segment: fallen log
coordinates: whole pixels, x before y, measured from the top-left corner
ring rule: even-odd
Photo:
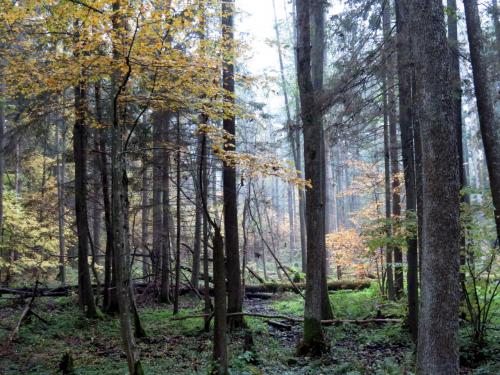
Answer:
[[[265,284],[266,282],[261,276],[256,273],[253,269],[248,266],[246,268],[253,277],[261,284]]]
[[[291,331],[292,327],[291,325],[282,323],[277,321],[270,320],[266,320],[267,323],[271,326],[279,330],[284,331]]]
[[[247,292],[265,292],[270,293],[285,292],[289,291],[294,293],[296,287],[300,289],[305,289],[306,283],[296,283],[293,285],[289,283],[284,283],[268,282],[263,284],[247,285],[245,287]],[[346,280],[347,281],[330,281],[327,283],[329,291],[344,290],[360,290],[371,287],[371,282],[367,280],[354,280],[350,281]]]
[[[263,299],[265,300],[270,299],[275,295],[272,293],[267,293],[255,292],[257,293],[247,292],[249,293],[245,293],[245,297],[249,299]]]
[[[36,292],[33,288],[0,288],[0,294],[9,294],[18,295],[23,298],[31,298],[34,292],[37,297],[52,297],[67,296],[72,292],[77,292],[77,286],[63,286],[65,287],[47,288],[37,288]],[[305,289],[306,283],[292,283],[265,282],[260,284],[246,284],[245,289],[246,295],[258,293],[269,293],[292,292],[297,293],[297,289],[301,290]],[[368,280],[343,280],[339,281],[328,281],[328,291],[347,290],[361,290],[369,287],[372,283]],[[149,286],[149,283],[135,283],[134,288],[136,292],[141,292]],[[193,292],[193,288],[181,288],[180,295],[184,295]],[[204,288],[198,288],[198,292],[203,295]],[[94,291],[97,292],[97,286],[93,285]],[[210,287],[210,293],[213,294],[213,287]]]
[[[35,298],[37,295],[38,284],[38,280],[37,280],[33,289],[32,290],[32,295],[29,301],[25,306],[20,316],[16,325],[9,336],[5,346],[6,347],[10,346],[10,345],[14,339],[18,334],[22,323],[30,314],[30,313],[36,316],[46,323],[48,322],[38,315],[32,312],[32,308]]]
[[[357,320],[353,319],[342,319],[322,320],[320,324],[324,325],[349,324],[371,324],[400,323],[404,320],[400,319],[379,319],[376,318],[372,319],[361,319]],[[241,316],[256,317],[268,319],[276,319],[285,320],[296,323],[301,323],[305,320],[302,318],[294,317],[283,315],[276,315],[256,313],[240,312],[235,313],[228,313],[227,316]],[[197,315],[192,315],[180,317],[174,317],[169,320],[183,320],[200,318],[204,318],[208,315],[204,314],[199,314]]]

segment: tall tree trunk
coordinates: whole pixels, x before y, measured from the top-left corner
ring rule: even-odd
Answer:
[[[66,256],[65,245],[65,212],[64,197],[65,175],[65,158],[64,154],[65,146],[65,140],[66,136],[65,129],[62,129],[62,122],[56,125],[57,161],[56,159],[57,169],[57,183],[58,205],[58,226],[59,248],[59,278],[61,286],[65,286],[66,282],[66,275],[65,260]]]
[[[301,269],[304,274],[306,272],[307,254],[307,237],[305,207],[306,197],[304,189],[299,189],[298,192],[299,214],[300,235],[301,243]],[[303,178],[305,174],[302,165],[302,152],[300,124],[301,115],[299,94],[295,93],[295,111],[296,115],[295,124],[295,128],[293,134],[295,149],[294,155],[296,168],[300,173]],[[298,44],[297,11],[296,0],[292,0],[293,6],[292,12],[293,22],[293,39],[296,46]],[[298,55],[296,47],[295,49],[295,57],[294,61],[295,65],[295,71],[298,72]]]
[[[311,5],[311,14],[310,14],[312,25],[311,71],[314,96],[317,96],[323,89],[323,82],[325,58],[325,10],[326,2],[323,0],[312,0]],[[315,108],[316,116],[317,126],[321,131],[320,137],[321,143],[317,144],[319,152],[319,159],[320,175],[319,186],[321,198],[323,225],[322,230],[324,238],[326,236],[326,206],[326,158],[324,137],[323,116],[320,112]],[[327,286],[327,256],[325,239],[323,239],[321,246],[321,276],[322,280],[321,284],[322,290],[322,319],[333,319],[333,314],[329,298]],[[316,99],[313,104],[316,106]]]
[[[191,283],[197,288],[199,285],[200,270],[201,252],[202,223],[202,216],[201,203],[200,192],[196,187],[195,190],[196,195],[195,202],[195,219],[194,238],[193,251],[192,266]]]
[[[86,122],[87,104],[85,85],[84,81],[80,81],[74,89],[75,120],[73,134],[73,145],[75,165],[75,210],[78,244],[78,282],[79,300],[80,304],[85,311],[88,317],[96,317],[97,313],[91,281],[88,262],[89,232],[87,208],[87,157],[88,135]]]
[[[298,168],[297,161],[298,156],[296,151],[293,124],[294,126],[291,116],[291,112],[286,82],[281,44],[281,40],[276,9],[275,0],[273,0],[274,27],[276,35],[278,55],[279,59],[281,84],[282,88],[287,119],[287,136],[295,164],[295,168]],[[289,234],[290,250],[290,260],[293,260],[293,255],[296,249],[295,216],[295,209],[294,188],[292,184],[289,184],[287,189],[288,201]]]
[[[148,185],[148,163],[147,158],[145,155],[142,159],[142,180],[141,203],[142,206],[141,211],[141,248],[142,272],[144,280],[147,281],[149,278],[149,263],[148,259],[149,257],[147,245],[149,236],[148,226],[149,220],[149,208]],[[147,135],[144,131],[144,141],[147,142]]]
[[[396,101],[394,77],[396,73],[394,63],[394,58],[389,54],[386,61],[387,71],[387,93],[389,117],[390,137],[390,150],[392,186],[392,218],[394,222],[399,221],[401,214],[401,205],[400,190],[399,169],[397,127]],[[401,248],[395,243],[393,247],[394,265],[394,290],[396,298],[401,298],[403,294],[404,285],[403,278],[403,260]],[[387,35],[389,43],[388,47],[393,51],[393,39],[390,33],[391,5],[390,0],[387,0],[384,8],[385,20],[389,27],[387,31],[390,35]],[[393,233],[395,229],[393,226]]]
[[[395,147],[392,143],[395,139],[395,133],[393,136],[393,129],[395,129],[394,102],[394,94],[393,89],[394,83],[392,75],[391,64],[391,36],[390,13],[390,4],[388,0],[382,0],[383,12],[383,23],[384,45],[383,57],[384,63],[383,92],[384,122],[384,149],[385,171],[385,194],[386,200],[385,204],[386,212],[386,233],[388,241],[386,245],[386,274],[388,298],[393,301],[396,297],[396,289],[394,277],[394,259],[396,248],[392,243],[393,229],[393,213],[396,209],[395,206],[400,203],[393,200],[399,199],[399,195],[394,194],[394,182],[398,180],[394,173],[397,168],[394,152]]]
[[[493,25],[494,25],[495,37],[496,52],[497,58],[496,57],[497,67],[497,78],[500,73],[500,19],[499,21],[500,14],[498,8],[498,4],[497,0],[492,0],[492,9],[491,9]]]
[[[494,212],[497,231],[497,236],[500,240],[500,127],[496,121],[491,93],[488,84],[487,63],[484,57],[484,51],[480,18],[478,10],[477,0],[464,0],[464,4],[467,28],[473,75],[474,84],[480,127],[486,159],[490,182],[491,193],[494,207]]]
[[[321,120],[316,107],[313,82],[311,71],[311,30],[310,21],[312,0],[297,0],[296,4],[297,10],[297,69],[304,139],[305,178],[311,182],[313,188],[308,188],[306,192],[307,265],[307,275],[304,318],[304,337],[299,353],[309,353],[320,354],[324,349],[324,339],[321,325],[323,302],[323,295],[325,244],[324,180],[322,176],[324,162],[323,147],[323,129]]]
[[[96,118],[97,122],[101,125],[98,131],[98,145],[100,158],[99,163],[104,211],[106,235],[105,261],[104,268],[104,286],[103,307],[107,314],[118,312],[118,305],[114,280],[113,241],[113,233],[111,219],[111,207],[109,183],[108,162],[108,151],[106,146],[107,140],[107,133],[108,129],[104,128],[101,89],[101,83],[99,80],[94,86]]]
[[[326,233],[336,232],[338,228],[336,213],[336,200],[335,185],[333,169],[333,156],[332,147],[327,140],[330,137],[326,137],[325,142],[325,156],[326,160],[325,173],[326,182],[325,186],[326,202]]]
[[[459,155],[460,191],[466,187],[466,180],[463,150],[462,113],[462,94],[459,57],[458,28],[458,24],[457,4],[456,0],[447,0],[447,11],[448,38],[450,57],[450,76],[453,93],[452,99],[453,103],[457,137],[458,157]],[[465,267],[465,235],[461,233],[460,241],[461,245],[460,256],[460,260],[461,268]],[[461,282],[465,282],[465,273],[461,270],[460,275]],[[461,196],[461,202],[467,202],[466,193]],[[461,293],[462,301],[465,298],[464,293]]]
[[[386,89],[387,86],[385,77],[384,76],[383,89],[384,93],[383,95],[384,117],[384,167],[385,205],[385,217],[386,221],[385,228],[387,243],[385,246],[386,252],[386,277],[385,275],[388,298],[391,300],[395,300],[393,263],[393,249],[390,243],[392,236],[391,211],[391,189],[390,150],[390,141],[389,132],[390,134],[388,115],[388,103]]]
[[[163,171],[163,164],[166,161],[161,159],[164,154],[162,150],[167,145],[162,144],[162,126],[164,126],[162,119],[162,112],[155,112],[153,115],[153,198],[152,202],[153,218],[152,241],[152,251],[151,255],[152,271],[154,278],[156,284],[160,283],[161,257],[163,224],[162,217],[162,193]]]
[[[235,167],[225,162],[223,167],[224,225],[225,248],[226,252],[228,304],[228,313],[242,312],[241,276],[238,237],[237,189],[236,186],[236,171]],[[224,147],[226,151],[234,151],[235,147],[235,117],[233,112],[235,87],[233,46],[234,36],[234,0],[226,0],[222,6],[222,37],[226,47],[223,64],[223,87],[226,92],[224,96],[224,100],[230,107],[230,112],[225,114],[223,122],[223,129],[233,138],[228,140]],[[243,316],[234,316],[229,319],[229,324],[231,329],[236,329],[244,326]]]
[[[208,205],[208,194],[209,184],[207,160],[208,155],[207,152],[206,135],[204,132],[200,134],[200,159],[197,182],[198,180],[201,207],[203,214],[203,264],[204,298],[204,312],[206,315],[204,327],[205,332],[210,332],[210,320],[209,316],[212,311],[212,305],[209,290],[210,287],[209,282],[209,262],[208,239],[208,226],[209,222],[204,207]],[[208,116],[202,114],[201,119],[201,124],[208,124]]]
[[[113,241],[113,253],[115,273],[115,284],[119,309],[120,328],[122,340],[128,364],[129,374],[134,375],[142,375],[143,371],[132,328],[131,313],[133,297],[131,295],[131,276],[129,271],[130,257],[130,252],[128,232],[128,214],[127,210],[128,204],[126,165],[124,147],[122,139],[124,112],[123,104],[120,102],[121,96],[126,88],[131,71],[129,60],[128,62],[129,70],[123,75],[119,69],[115,69],[112,76],[112,116],[113,120],[111,131],[111,202]],[[120,0],[115,0],[113,4],[113,13],[112,22],[113,30],[116,34],[116,40],[113,40],[113,58],[117,64],[122,57],[119,51],[124,47],[116,44],[125,40],[126,22],[120,8]]]
[[[180,152],[181,144],[180,115],[181,114],[177,113],[176,140],[177,147],[176,156],[176,245],[175,268],[175,288],[173,312],[174,314],[178,313],[179,307],[179,294],[180,282],[181,250],[180,252],[181,244],[181,150]]]
[[[416,115],[420,128],[422,144],[423,202],[421,284],[421,300],[418,333],[417,374],[459,374],[458,336],[459,272],[460,227],[459,220],[459,169],[457,139],[449,67],[449,56],[444,19],[444,10],[441,0],[415,0],[411,2],[412,35],[415,43],[416,91]]]
[[[415,217],[416,211],[416,186],[413,124],[412,91],[412,65],[411,52],[409,46],[411,46],[410,33],[410,25],[409,0],[396,0],[395,4],[396,12],[397,39],[398,67],[399,95],[399,116],[403,162],[406,198],[406,219],[411,220]],[[407,240],[407,261],[408,265],[407,274],[408,318],[408,324],[414,343],[417,339],[418,325],[418,266],[417,239],[416,235],[412,235]]]
[[[161,130],[160,135],[162,143],[161,158],[160,162],[161,196],[160,201],[162,202],[160,214],[161,229],[160,238],[160,249],[158,261],[159,263],[160,299],[161,302],[170,303],[170,278],[171,274],[170,265],[171,235],[171,225],[170,200],[170,150],[168,150],[169,134],[169,128],[171,113],[162,112],[161,119]]]
[[[4,138],[5,116],[5,104],[6,100],[5,93],[5,84],[3,76],[4,72],[1,64],[0,67],[0,241],[3,241],[3,226],[4,222],[3,207],[3,201],[4,189],[3,185],[4,169]],[[4,257],[3,251],[0,252],[0,257]],[[2,282],[1,271],[0,269],[0,283]],[[4,63],[0,61],[0,64]]]

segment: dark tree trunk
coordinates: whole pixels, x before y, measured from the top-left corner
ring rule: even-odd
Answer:
[[[103,128],[103,114],[101,92],[101,84],[99,80],[94,87],[96,111],[96,120],[101,126],[98,131],[99,140],[98,138],[100,161],[99,165],[102,190],[106,235],[105,261],[104,268],[104,287],[103,306],[106,313],[113,313],[118,312],[118,305],[114,280],[113,241],[113,233],[111,219],[111,207],[109,181],[107,149],[106,145],[107,141],[107,129]]]
[[[321,119],[316,108],[313,81],[311,70],[311,30],[310,21],[312,4],[310,0],[297,0],[297,69],[304,139],[305,178],[311,182],[312,188],[306,189],[306,202],[307,256],[307,276],[304,318],[304,335],[302,348],[299,352],[319,354],[324,348],[324,340],[321,324],[323,303],[324,281],[325,235],[324,180],[322,175],[324,162],[323,147],[323,129]]]
[[[0,86],[0,242],[3,238],[3,196],[4,190],[3,186],[4,168],[4,138],[5,116],[5,84],[3,76],[4,73],[2,68],[0,67]],[[0,250],[0,257],[4,257],[6,255]],[[2,283],[2,279],[1,270],[0,271],[0,283]]]
[[[459,166],[457,140],[449,67],[449,52],[447,44],[443,5],[440,0],[416,0],[411,2],[412,35],[415,43],[416,93],[415,115],[420,126],[422,145],[421,151],[423,180],[422,188],[423,206],[421,279],[421,299],[418,334],[417,374],[458,374],[459,366],[458,343],[458,312],[460,296],[459,290],[459,251],[460,247],[459,200]]]
[[[178,313],[179,307],[179,299],[180,277],[180,266],[181,260],[180,258],[181,254],[180,250],[181,244],[181,154],[180,150],[181,144],[180,115],[177,112],[176,143],[177,143],[176,162],[176,230],[176,245],[175,268],[175,288],[173,312],[174,314]]]
[[[409,0],[396,0],[397,47],[398,57],[398,66],[400,127],[403,163],[406,195],[406,214],[407,220],[411,220],[416,215],[416,186],[413,124],[412,95],[412,69],[411,52],[409,46],[411,46],[410,33],[410,27]],[[408,325],[413,339],[416,343],[418,328],[418,266],[417,243],[416,235],[407,238],[407,261],[408,265],[407,276],[408,311]]]
[[[161,131],[160,135],[162,143],[160,166],[161,195],[160,202],[162,202],[160,214],[160,219],[161,225],[159,262],[160,302],[170,303],[170,278],[171,274],[170,269],[171,229],[170,196],[170,151],[167,149],[169,140],[168,134],[169,132],[169,125],[171,114],[162,112],[160,124]]]
[[[161,259],[162,239],[163,224],[162,217],[162,193],[163,171],[163,164],[166,161],[161,159],[164,154],[161,148],[165,147],[162,143],[162,135],[163,117],[161,112],[156,112],[153,116],[153,194],[152,207],[153,213],[152,246],[151,259],[153,276],[156,283],[160,282]]]
[[[240,266],[238,230],[237,194],[236,181],[236,168],[227,163],[224,163],[223,171],[224,223],[224,231],[228,285],[227,283],[228,299],[228,313],[236,313],[242,311],[241,276]],[[222,31],[222,36],[228,50],[223,62],[223,87],[226,92],[224,101],[230,105],[230,111],[233,112],[235,86],[234,69],[234,59],[232,55],[234,35],[234,0],[228,0],[223,2]],[[235,117],[233,113],[228,113],[224,115],[223,126],[224,130],[232,137],[235,135]],[[243,316],[236,316],[229,319],[229,324],[231,329],[236,329],[244,326]],[[225,151],[234,151],[234,145],[236,141],[232,138],[226,142]]]
[[[497,78],[500,73],[500,22],[499,18],[500,14],[498,9],[498,5],[497,0],[492,0],[492,9],[491,9],[493,25],[494,25],[495,37],[496,52],[497,72]]]
[[[145,155],[142,159],[142,181],[141,204],[142,206],[141,211],[141,248],[142,272],[144,281],[148,281],[149,277],[149,261],[148,246],[147,246],[149,235],[148,227],[149,221],[149,208],[148,185],[149,181],[148,176],[148,163],[147,158]],[[144,141],[147,142],[147,135],[144,131]]]
[[[384,166],[385,206],[385,217],[386,221],[385,228],[387,243],[385,246],[386,254],[385,260],[386,266],[385,275],[387,291],[387,295],[390,300],[395,300],[394,282],[393,261],[393,246],[389,243],[392,237],[391,212],[391,187],[390,158],[389,123],[387,113],[387,97],[384,93]]]
[[[490,90],[488,84],[487,63],[484,57],[484,51],[480,18],[478,10],[477,0],[464,0],[464,4],[466,20],[474,83],[475,92],[481,132],[489,175],[491,192],[494,207],[494,211],[497,231],[497,236],[500,240],[500,127],[495,118],[495,114]]]
[[[218,227],[214,227],[213,244],[214,270],[214,303],[215,307],[214,314],[214,342],[213,346],[216,369],[215,375],[228,375],[227,341],[226,332],[227,328],[226,303],[226,288],[224,256],[224,245],[222,236]]]
[[[200,269],[201,253],[201,245],[202,225],[202,221],[203,213],[201,205],[201,200],[199,186],[195,178],[195,192],[196,196],[195,201],[195,219],[194,238],[193,251],[192,266],[191,281],[192,285],[198,288],[199,286]],[[198,163],[202,162],[201,161],[202,157],[200,155]],[[198,141],[198,150],[199,148],[199,139]]]
[[[58,123],[56,126],[56,134],[57,156],[56,165],[57,163],[57,183],[58,205],[58,220],[59,254],[59,274],[58,276],[62,287],[64,287],[66,283],[66,272],[65,261],[66,257],[65,244],[65,212],[64,197],[65,175],[65,160],[64,153],[66,136],[65,131],[62,127],[62,123]]]
[[[314,96],[317,96],[323,89],[324,64],[325,58],[325,6],[326,2],[323,0],[312,0],[311,5],[311,13],[310,13],[312,25],[311,71]],[[323,122],[323,116],[316,110],[316,125],[321,131],[320,137],[321,143],[314,143],[318,146],[319,154],[320,182],[319,189],[320,189],[323,223],[323,238],[326,234],[326,159]],[[327,257],[325,238],[321,247],[321,257],[322,299],[322,319],[328,320],[333,318],[333,314],[329,298],[327,287],[327,265],[326,261]]]
[[[200,159],[198,177],[199,190],[201,201],[200,203],[203,214],[203,268],[204,290],[204,312],[207,316],[204,323],[204,328],[205,332],[210,332],[210,320],[208,317],[212,310],[212,305],[209,293],[209,264],[208,241],[208,217],[203,208],[208,205],[208,194],[209,184],[207,160],[208,155],[207,152],[207,141],[205,133],[200,133]],[[202,125],[208,123],[208,117],[204,115],[200,117]]]
[[[392,238],[392,217],[391,202],[393,198],[391,187],[391,145],[391,120],[394,120],[390,114],[391,109],[388,92],[389,90],[388,69],[387,64],[390,54],[389,48],[390,40],[390,13],[389,2],[386,0],[382,0],[383,10],[383,18],[384,48],[383,55],[385,70],[383,77],[383,100],[384,122],[384,166],[385,176],[384,180],[385,188],[385,210],[386,224],[385,228],[387,241],[386,248],[386,277],[387,295],[390,300],[394,300],[395,296],[393,259],[393,252],[394,248],[390,242]]]
[[[119,311],[120,329],[123,345],[126,355],[129,373],[131,375],[143,375],[142,367],[132,328],[131,313],[133,299],[131,287],[131,277],[129,268],[130,260],[130,252],[128,226],[128,182],[126,172],[126,162],[123,142],[124,120],[124,108],[120,100],[130,77],[130,70],[123,76],[119,69],[115,69],[112,76],[112,111],[111,146],[111,203],[113,239],[113,249],[115,284]],[[117,44],[126,39],[121,34],[125,31],[126,21],[120,13],[120,0],[115,0],[113,4],[112,26],[117,38],[113,40],[113,58],[117,63],[122,56],[119,51],[121,46]]]
[[[97,313],[90,276],[88,260],[89,234],[87,207],[87,153],[88,135],[85,121],[87,110],[87,100],[86,96],[85,83],[81,81],[74,89],[75,101],[75,119],[73,135],[73,144],[75,167],[75,210],[78,244],[78,280],[79,300],[80,304],[85,311],[88,317],[96,317]]]
[[[456,131],[457,131],[457,143],[459,159],[460,187],[460,191],[466,187],[466,178],[464,161],[463,148],[462,121],[462,94],[460,70],[458,34],[458,24],[457,4],[456,0],[448,0],[447,3],[448,14],[447,18],[448,32],[448,38],[450,57],[450,75],[452,90],[452,97],[454,110]],[[460,263],[462,267],[465,266],[465,238],[464,233],[461,233],[461,238]],[[461,282],[465,281],[465,273],[461,270],[460,276]],[[461,197],[462,202],[467,202],[467,197],[464,193]],[[461,293],[462,301],[465,298],[464,293]]]

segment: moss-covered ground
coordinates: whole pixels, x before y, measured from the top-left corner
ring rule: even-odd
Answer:
[[[414,369],[414,348],[404,324],[360,325],[347,324],[325,327],[325,334],[329,347],[328,353],[319,358],[295,357],[296,346],[301,336],[302,328],[300,324],[291,325],[285,330],[272,327],[263,318],[246,318],[248,329],[245,333],[231,334],[230,342],[231,374],[412,374]],[[7,349],[4,345],[23,308],[23,302],[3,298],[0,303],[0,374],[7,375],[21,374],[32,375],[53,374],[58,373],[59,365],[64,354],[68,352],[73,356],[76,374],[123,374],[127,373],[125,357],[122,350],[117,319],[112,317],[91,321],[82,316],[76,303],[76,296],[53,298],[37,298],[34,311],[45,319],[48,324],[34,317],[22,324],[19,335]],[[145,374],[207,374],[210,367],[211,349],[211,335],[203,332],[203,319],[172,320],[171,306],[167,305],[140,306],[140,314],[148,336],[138,341]],[[338,291],[330,294],[335,317],[339,319],[364,319],[379,316],[404,319],[405,313],[404,303],[388,303],[378,295],[376,287],[359,291]],[[489,333],[487,344],[481,348],[481,360],[477,362],[472,356],[467,331],[465,326],[462,330],[462,372],[472,374],[500,374],[500,334],[494,329]],[[290,293],[282,293],[270,300],[246,301],[245,310],[270,314],[285,314],[291,316],[302,316],[303,304],[301,297]],[[193,297],[184,297],[180,316],[200,313],[202,307],[200,302]],[[249,335],[253,336],[253,346],[249,346]]]

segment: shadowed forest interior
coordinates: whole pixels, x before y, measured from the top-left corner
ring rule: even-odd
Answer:
[[[256,374],[395,374],[444,375],[500,373],[500,26],[498,0],[46,0],[0,0],[0,374]]]

